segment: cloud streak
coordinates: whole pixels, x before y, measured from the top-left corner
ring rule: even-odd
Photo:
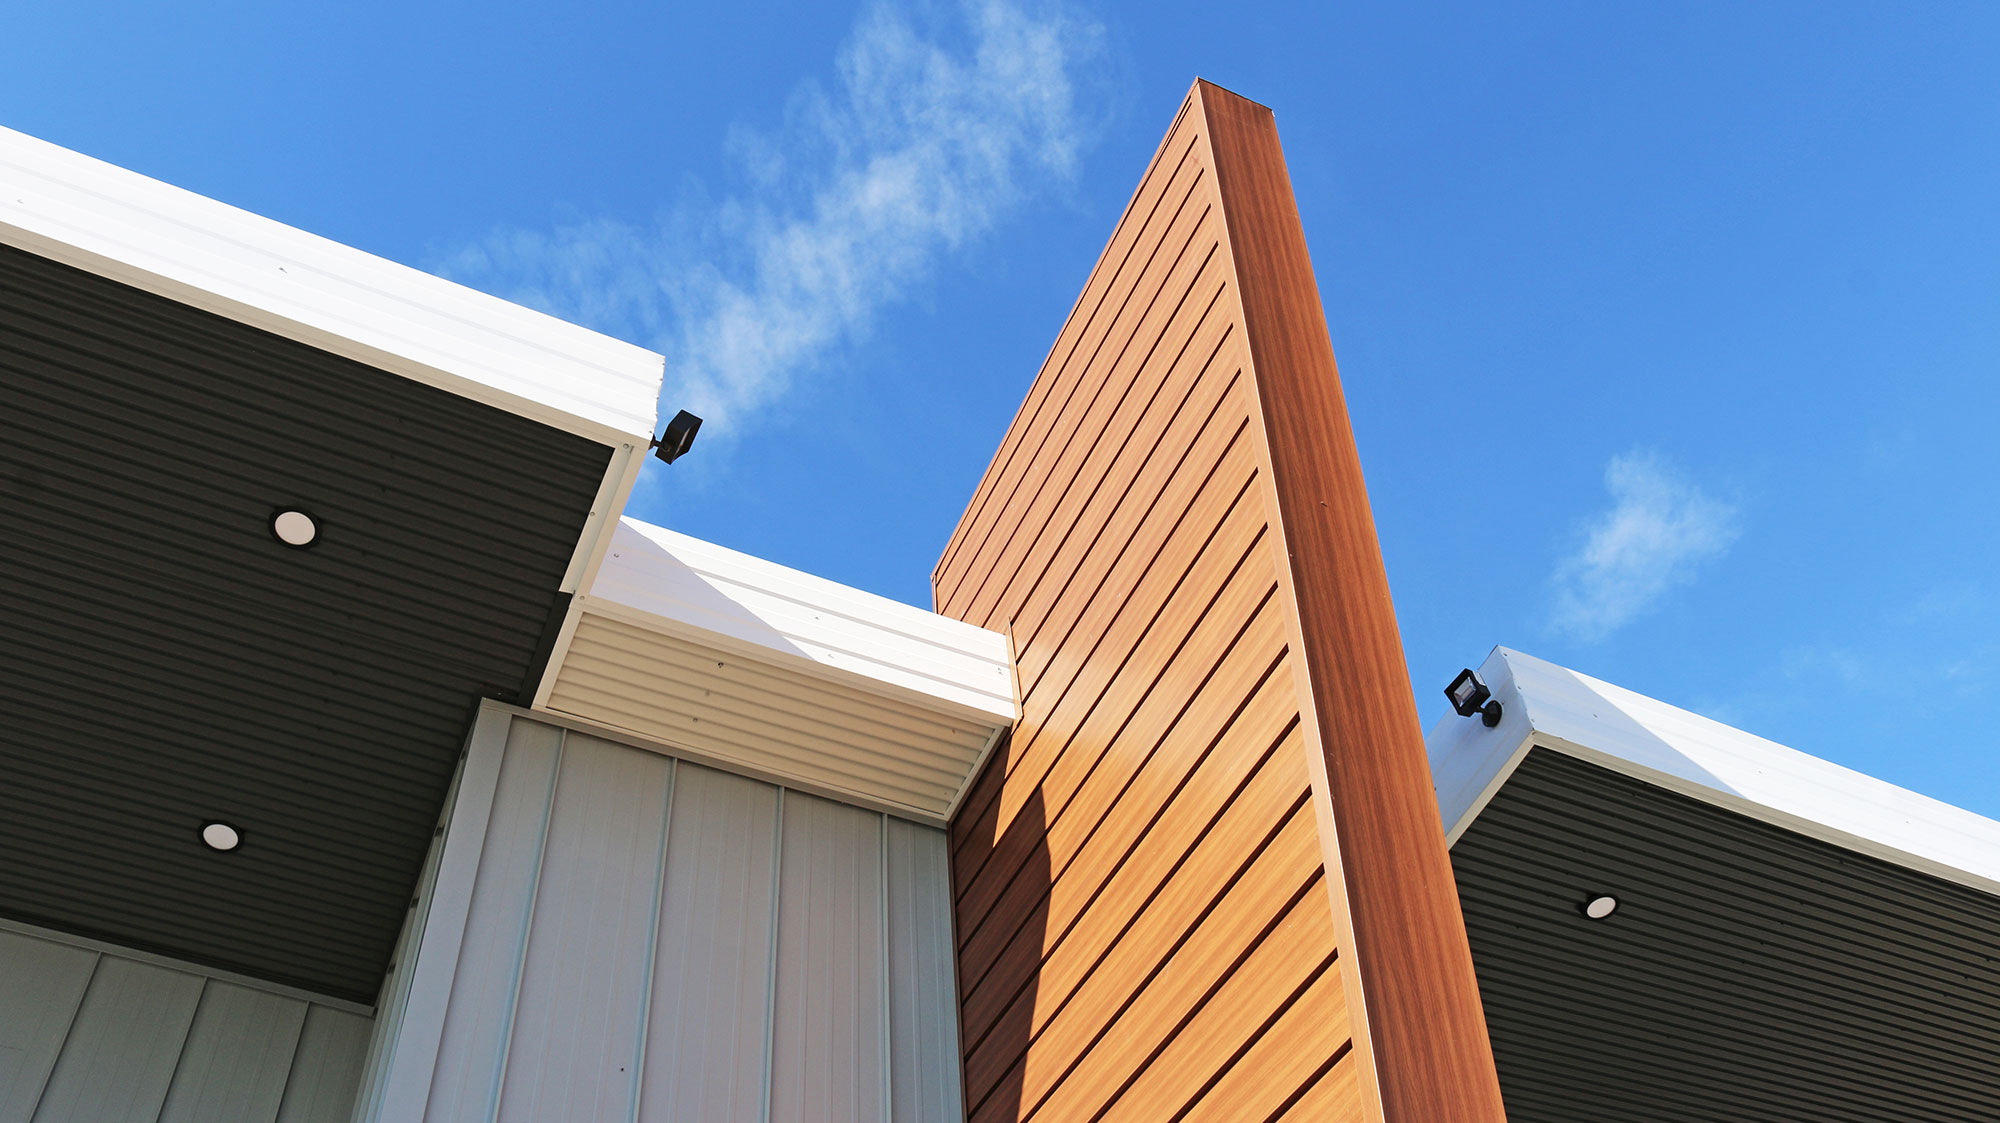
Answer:
[[[1100,30],[1057,11],[1031,12],[1006,0],[967,0],[948,27],[920,28],[903,12],[881,5],[865,13],[839,54],[830,88],[808,82],[792,96],[781,127],[765,133],[738,128],[730,143],[744,186],[733,196],[672,206],[649,227],[607,218],[582,220],[545,230],[505,229],[446,257],[440,268],[456,279],[661,350],[668,358],[665,404],[693,409],[723,433],[778,401],[841,344],[864,337],[881,311],[929,275],[942,258],[988,232],[1031,196],[1070,178],[1090,131],[1077,113],[1079,66],[1095,51]]]
[[[1611,459],[1603,476],[1614,505],[1584,525],[1577,548],[1559,561],[1553,578],[1556,594],[1552,624],[1556,630],[1586,643],[1603,639],[1657,603],[1671,589],[1691,582],[1702,565],[1724,555],[1738,535],[1738,508],[1704,493],[1655,453],[1638,450]]]

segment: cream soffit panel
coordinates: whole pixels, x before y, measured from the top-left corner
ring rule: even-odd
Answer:
[[[665,360],[655,353],[33,138],[0,127],[0,241],[614,446],[652,438]]]
[[[1018,715],[1005,636],[627,518],[619,523],[601,569],[586,594],[577,598],[567,636],[538,706],[627,732],[699,758],[934,821],[947,819],[991,748]]]
[[[1510,649],[1496,647],[1478,671],[1504,709],[1502,722],[1490,730],[1477,720],[1448,715],[1431,728],[1427,748],[1448,840],[1455,843],[1507,780],[1531,746],[1556,750],[1641,780],[1818,839],[1986,892],[2000,892],[2000,823],[1701,716]]]

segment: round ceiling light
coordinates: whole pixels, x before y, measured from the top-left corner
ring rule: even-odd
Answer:
[[[279,542],[294,548],[304,548],[310,546],[316,541],[318,534],[317,521],[305,511],[293,508],[277,510],[271,517],[270,526],[271,533]]]
[[[234,850],[240,845],[241,837],[237,829],[225,823],[215,821],[204,824],[201,830],[202,841],[212,849],[225,852]]]
[[[1611,915],[1616,909],[1619,903],[1616,898],[1608,895],[1599,895],[1591,898],[1583,907],[1583,916],[1594,920],[1603,919]]]

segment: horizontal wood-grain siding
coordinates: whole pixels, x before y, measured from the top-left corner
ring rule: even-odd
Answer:
[[[972,1121],[1277,1117],[1312,1099],[1360,1119],[1351,1022],[1312,777],[1291,619],[1250,358],[1226,221],[1197,90],[1168,133],[939,563],[933,582],[938,611],[1013,635],[1023,718],[964,798],[951,831],[967,1105]]]

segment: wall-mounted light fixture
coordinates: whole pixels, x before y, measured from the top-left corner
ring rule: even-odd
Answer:
[[[1619,902],[1614,896],[1602,894],[1594,894],[1581,907],[1582,914],[1588,919],[1600,920],[1609,916],[1618,908]]]
[[[1457,714],[1462,717],[1481,716],[1486,727],[1494,727],[1501,721],[1502,707],[1499,702],[1491,699],[1491,692],[1471,668],[1465,668],[1459,673],[1444,691]]]
[[[225,852],[234,850],[241,844],[241,834],[236,828],[219,821],[209,821],[202,826],[200,834],[202,841],[213,850]]]
[[[702,424],[701,418],[685,410],[681,410],[668,423],[661,436],[652,442],[654,453],[660,460],[670,464],[689,451]]]

